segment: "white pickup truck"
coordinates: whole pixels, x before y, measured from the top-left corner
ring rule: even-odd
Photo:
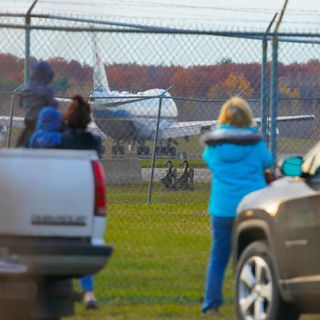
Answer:
[[[0,149],[0,319],[56,320],[73,314],[75,301],[80,297],[72,288],[72,279],[87,274],[95,273],[104,267],[113,250],[111,246],[107,246],[104,241],[106,222],[106,192],[103,168],[99,162],[96,153],[90,151],[54,150]]]

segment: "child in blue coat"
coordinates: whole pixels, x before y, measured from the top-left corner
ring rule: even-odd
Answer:
[[[38,120],[36,124],[36,129],[32,135],[29,142],[29,148],[58,148],[61,143],[61,136],[62,138],[61,132],[64,126],[64,121],[61,113],[52,107],[48,106],[43,108],[39,115]]]

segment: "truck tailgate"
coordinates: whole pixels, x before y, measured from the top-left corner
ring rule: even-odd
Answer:
[[[7,149],[2,149],[0,153],[0,192],[1,216],[0,233],[13,235],[55,237],[88,237],[92,235],[92,219],[94,204],[94,179],[90,160],[96,160],[97,156],[94,152],[86,151]]]

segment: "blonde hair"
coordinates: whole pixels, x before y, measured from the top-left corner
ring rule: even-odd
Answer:
[[[236,126],[241,128],[245,127],[249,127],[253,125],[253,118],[252,111],[248,103],[243,99],[239,97],[232,97],[224,103],[221,109],[219,116],[217,120],[218,125],[226,124],[229,125]]]

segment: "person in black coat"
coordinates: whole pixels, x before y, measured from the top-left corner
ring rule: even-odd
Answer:
[[[91,120],[91,110],[90,105],[81,95],[77,95],[73,97],[64,115],[65,125],[65,130],[62,134],[60,148],[65,149],[90,150],[95,150],[100,158],[101,154],[101,141],[100,137],[95,135],[86,129]],[[88,275],[80,278],[82,289],[84,293],[84,303],[86,308],[97,308],[97,302],[94,293],[93,275]]]
[[[100,158],[101,155],[102,146],[101,143],[101,138],[87,130],[87,126],[91,121],[91,108],[89,103],[80,95],[77,95],[72,98],[67,110],[64,114],[66,128],[62,135],[60,148],[65,149],[91,150],[95,150]]]

